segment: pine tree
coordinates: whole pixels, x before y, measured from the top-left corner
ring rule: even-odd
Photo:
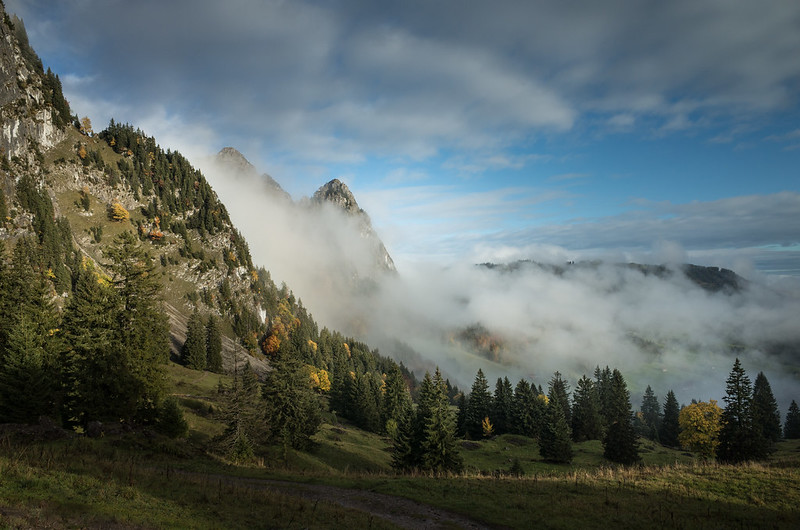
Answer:
[[[43,338],[39,333],[36,323],[30,320],[29,316],[23,312],[9,331],[3,354],[0,358],[0,423],[35,423],[41,415],[48,415],[52,410],[53,386],[47,372],[45,362],[46,353]]]
[[[205,336],[206,352],[207,356],[206,365],[206,370],[216,373],[223,373],[222,346],[222,337],[217,318],[213,315],[209,315],[205,329]]]
[[[602,419],[600,413],[600,406],[598,396],[594,384],[591,379],[584,376],[578,382],[577,386],[573,395],[572,420],[572,437],[574,441],[579,442],[598,439],[602,439]]]
[[[793,400],[790,405],[787,413],[784,428],[784,437],[787,439],[795,439],[800,438],[800,409],[795,401]]]
[[[571,430],[567,421],[564,415],[564,408],[560,402],[558,397],[550,400],[546,408],[544,425],[542,427],[539,439],[540,453],[545,460],[553,462],[567,463],[571,461],[573,457],[571,441]]]
[[[603,442],[604,450],[604,456],[609,460],[627,465],[633,464],[639,461],[638,442],[632,422],[632,413],[629,394],[626,384],[622,375],[618,370],[614,369],[611,376],[608,414],[609,422]]]
[[[447,389],[438,367],[437,367],[430,387],[431,395],[425,398],[429,408],[426,418],[420,418],[424,425],[423,436],[421,445],[422,455],[422,468],[435,473],[457,472],[461,469],[463,462],[455,438],[455,420],[450,410]]]
[[[548,397],[551,402],[555,399],[562,406],[567,424],[570,425],[572,415],[570,406],[569,391],[569,385],[562,377],[560,372],[556,371],[550,381],[548,391]]]
[[[188,424],[185,419],[183,412],[175,397],[171,396],[164,400],[159,408],[156,424],[156,430],[161,433],[171,438],[178,438],[186,435],[188,431]]]
[[[513,389],[510,382],[507,377],[497,379],[492,406],[492,413],[490,416],[494,427],[493,432],[498,435],[504,434],[510,432],[512,416]]]
[[[661,443],[666,446],[675,448],[679,447],[679,434],[680,430],[679,423],[679,405],[673,391],[671,389],[665,398],[664,409],[661,424],[659,431],[659,439]]]
[[[771,453],[774,448],[774,443],[780,439],[781,435],[781,424],[780,415],[777,402],[772,392],[771,387],[766,377],[763,372],[759,372],[753,386],[753,395],[752,410],[753,424],[759,439],[765,444],[761,452],[765,454]]]
[[[162,399],[165,389],[165,378],[164,365],[169,357],[168,320],[161,303],[161,286],[155,274],[151,257],[143,250],[133,233],[126,231],[117,236],[105,253],[111,261],[109,267],[112,273],[111,282],[115,292],[115,310],[113,314],[115,338],[113,347],[118,355],[114,362],[129,386],[121,398],[120,418],[154,421],[156,412],[155,407]]]
[[[533,411],[533,401],[535,398],[531,390],[530,384],[526,380],[522,379],[516,385],[512,402],[512,432],[522,435],[531,437],[535,437]]]
[[[299,361],[291,358],[281,358],[273,362],[273,369],[267,374],[263,387],[265,418],[267,428],[270,439],[281,443],[286,447],[301,449],[307,448],[311,442],[310,438],[317,432],[322,421],[322,410],[318,397],[311,387],[308,374]]]
[[[657,397],[650,386],[648,385],[642,399],[641,409],[643,428],[640,434],[652,440],[658,441],[660,425],[662,420],[661,415],[661,408]]]
[[[202,371],[206,368],[207,359],[206,342],[206,335],[202,319],[197,310],[195,310],[188,320],[186,339],[182,347],[181,354],[183,363],[189,368]]]
[[[387,375],[385,383],[385,389],[381,405],[381,422],[385,432],[396,431],[401,421],[407,410],[411,408],[410,397],[405,381],[402,376],[400,369],[396,364],[393,363]]]
[[[752,418],[752,389],[750,380],[737,357],[726,383],[726,395],[723,399],[726,404],[722,416],[722,427],[719,437],[720,443],[717,454],[720,461],[728,463],[736,463],[761,457],[760,444],[757,438],[758,434],[754,428]]]
[[[413,410],[410,407],[402,411],[397,421],[397,433],[393,436],[392,467],[397,471],[402,472],[409,471],[419,466],[420,462],[420,452],[415,445],[416,440],[415,419]]]
[[[480,439],[482,436],[482,420],[491,413],[492,405],[492,397],[489,391],[489,385],[481,369],[479,369],[474,380],[467,405],[466,432],[472,439]]]
[[[221,383],[219,389],[221,396],[220,403],[219,418],[226,426],[225,431],[215,439],[215,444],[223,454],[235,462],[247,462],[253,459],[255,455],[255,446],[266,440],[266,429],[263,415],[261,394],[258,381],[248,362],[241,371],[234,368],[234,377],[230,386],[226,386]]]

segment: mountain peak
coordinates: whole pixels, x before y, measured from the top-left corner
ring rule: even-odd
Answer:
[[[312,200],[318,203],[329,202],[338,206],[345,211],[349,213],[356,213],[363,212],[359,206],[353,194],[345,183],[336,178],[331,180],[319,188],[313,195]]]
[[[217,163],[224,168],[232,170],[240,175],[259,178],[263,181],[268,192],[281,199],[291,200],[290,195],[281,187],[279,183],[266,173],[258,175],[258,171],[254,165],[248,161],[243,154],[233,147],[224,147],[217,153],[216,158]]]

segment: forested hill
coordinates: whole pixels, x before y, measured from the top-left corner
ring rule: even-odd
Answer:
[[[0,11],[0,131],[0,253],[0,422],[29,422],[46,415],[66,425],[105,421],[155,422],[166,404],[163,367],[170,359],[196,369],[240,374],[249,367],[263,378],[274,368],[289,369],[317,394],[331,394],[333,406],[377,431],[382,423],[379,395],[389,373],[398,375],[406,386],[414,380],[410,373],[367,345],[319,326],[287,285],[275,285],[267,268],[253,263],[246,240],[232,223],[227,210],[203,175],[179,153],[159,146],[156,140],[133,126],[112,121],[105,130],[95,131],[89,119],[75,116],[63,96],[59,77],[46,69],[28,43],[22,23]],[[296,380],[283,371],[283,382]],[[357,394],[360,404],[355,408],[351,402]]]

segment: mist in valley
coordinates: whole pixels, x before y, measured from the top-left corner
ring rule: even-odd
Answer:
[[[783,414],[792,399],[798,399],[800,355],[800,291],[796,281],[753,276],[740,291],[707,292],[686,278],[674,264],[671,274],[661,277],[607,262],[593,266],[566,266],[562,257],[576,253],[553,247],[527,257],[535,262],[563,268],[560,273],[531,263],[511,271],[480,266],[471,261],[450,265],[404,261],[396,274],[378,267],[375,251],[358,218],[329,203],[313,204],[307,199],[294,201],[270,188],[265,177],[253,171],[237,171],[209,162],[202,168],[249,243],[254,262],[266,268],[277,283],[285,282],[321,324],[359,339],[407,365],[418,376],[438,365],[453,383],[468,391],[479,367],[491,381],[507,375],[514,385],[522,377],[545,387],[553,372],[559,370],[573,386],[583,373],[591,377],[596,366],[620,368],[628,383],[633,404],[637,409],[645,386],[650,385],[662,401],[668,390],[674,390],[680,403],[724,397],[725,381],[737,355],[753,381],[760,370],[766,373]]]

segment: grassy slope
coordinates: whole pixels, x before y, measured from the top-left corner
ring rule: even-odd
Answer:
[[[114,436],[99,440],[80,439],[18,444],[0,438],[0,527],[30,526],[213,527],[312,527],[369,526],[369,516],[323,503],[316,504],[221,478],[225,476],[275,478],[359,488],[406,497],[451,510],[490,523],[519,528],[541,525],[558,528],[606,526],[733,527],[769,526],[791,528],[800,524],[800,441],[783,441],[770,463],[737,467],[701,464],[688,455],[647,442],[643,444],[644,467],[614,470],[602,459],[602,445],[595,441],[576,445],[576,458],[570,466],[540,462],[536,442],[508,434],[477,443],[468,441],[462,453],[468,473],[460,477],[392,476],[388,440],[338,422],[332,415],[315,437],[316,445],[310,452],[271,450],[258,467],[233,467],[204,453],[211,438],[223,428],[213,417],[217,385],[231,378],[168,365],[173,394],[179,395],[192,429],[187,439],[176,441],[133,434]],[[515,457],[519,459],[526,474],[521,479],[495,474],[494,470],[508,470]],[[192,471],[200,475],[188,475],[175,470]]]

